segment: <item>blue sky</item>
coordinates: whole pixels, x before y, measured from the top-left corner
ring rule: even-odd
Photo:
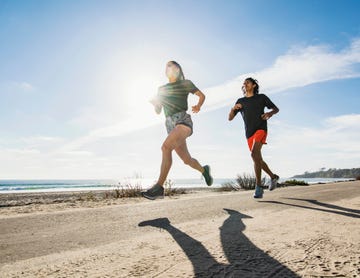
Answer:
[[[163,115],[157,117],[148,101],[157,91],[157,87],[167,82],[164,73],[167,60],[176,60],[182,65],[186,77],[190,79],[208,96],[201,112],[193,117],[195,127],[193,136],[188,139],[189,151],[202,163],[211,164],[216,178],[234,177],[239,173],[252,173],[252,162],[247,148],[241,117],[229,123],[226,117],[231,106],[241,94],[241,83],[246,76],[253,76],[259,80],[261,92],[266,94],[280,107],[280,113],[269,121],[268,145],[264,147],[263,156],[272,169],[284,177],[321,168],[345,168],[360,167],[360,115],[359,111],[360,97],[360,5],[358,1],[115,1],[0,1],[0,179],[103,178],[119,179],[138,173],[151,180],[157,177],[161,159],[160,147],[166,135]],[[198,178],[199,174],[188,168],[174,155],[174,165],[169,178]],[[197,99],[189,97],[190,106]]]

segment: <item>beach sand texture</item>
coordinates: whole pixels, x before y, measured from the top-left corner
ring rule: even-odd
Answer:
[[[0,277],[360,277],[360,181],[282,188],[270,192],[266,191],[263,200],[252,200],[252,192],[203,192],[178,196],[157,201],[152,201],[136,198],[132,199],[77,202],[73,200],[65,203],[31,204],[13,207],[4,205],[0,208]]]

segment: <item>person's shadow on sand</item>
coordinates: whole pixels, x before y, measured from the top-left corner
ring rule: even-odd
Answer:
[[[285,277],[290,278],[299,276],[254,245],[242,232],[246,228],[242,219],[251,217],[234,210],[228,209],[224,209],[229,215],[220,228],[220,232],[222,247],[229,264],[218,263],[214,257],[209,252],[201,243],[175,227],[171,224],[168,218],[161,218],[145,221],[138,224],[140,227],[147,226],[157,227],[167,231],[179,245],[183,250],[193,265],[194,273],[194,277],[237,277],[241,278],[252,277]]]
[[[310,199],[290,198],[286,198],[284,199],[299,201],[307,202],[314,205],[317,205],[318,207],[307,206],[303,205],[287,203],[286,202],[274,201],[258,201],[264,203],[269,203],[283,205],[296,207],[300,208],[313,210],[336,214],[349,217],[356,218],[360,218],[360,210],[352,209],[339,206],[325,203],[317,201],[317,200]]]

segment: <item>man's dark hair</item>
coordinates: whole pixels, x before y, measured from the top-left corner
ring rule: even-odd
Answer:
[[[257,80],[251,77],[249,77],[245,79],[245,81],[249,81],[253,84],[255,84],[254,90],[254,94],[258,94],[259,92],[259,85]],[[244,88],[244,86],[242,89],[245,95],[246,92]]]

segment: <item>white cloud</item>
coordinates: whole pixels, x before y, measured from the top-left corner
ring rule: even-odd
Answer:
[[[50,152],[29,148],[0,148],[0,167],[2,170],[0,175],[0,179],[66,179],[93,178],[95,179],[100,177],[105,178],[116,174],[115,169],[119,169],[119,164],[115,166],[109,167],[110,164],[106,158],[96,157],[90,152],[86,151],[79,151],[56,153],[49,151]]]
[[[41,153],[40,152],[38,149],[28,148],[10,148],[8,149],[0,149],[0,152],[4,154],[5,153],[9,154],[10,155],[16,155],[16,158],[18,158],[22,156],[32,155],[36,155]]]
[[[103,138],[116,137],[128,134],[128,133],[139,130],[156,125],[164,121],[162,117],[160,118],[159,116],[154,118],[146,115],[142,115],[145,117],[135,117],[124,120],[119,123],[115,125],[108,126],[91,131],[88,135],[78,138],[65,145],[61,148],[60,152],[67,151],[79,148],[87,144],[98,140]]]
[[[16,82],[16,87],[19,88],[24,91],[31,91],[35,89],[35,87],[31,84],[27,82],[18,82],[17,84]]]
[[[30,136],[32,137],[27,137],[22,139],[22,141],[28,144],[41,144],[49,142],[50,143],[57,143],[63,141],[63,139],[59,137],[43,136]]]
[[[322,167],[333,168],[360,167],[360,146],[358,139],[360,136],[360,114],[350,114],[328,118],[323,120],[320,127],[316,128],[312,128],[289,125],[279,122],[273,122],[269,139],[269,145],[266,153],[271,154],[275,167],[287,175],[299,174],[309,170],[317,170]]]
[[[358,131],[360,126],[360,115],[358,114],[350,114],[348,115],[344,115],[336,117],[332,117],[327,119],[326,122],[330,129],[342,130],[343,129],[352,129],[350,130]]]
[[[36,87],[28,82],[24,81],[21,82],[17,81],[3,81],[5,82],[0,82],[0,90],[3,92],[8,92],[6,93],[15,92],[30,92],[35,90],[36,88]]]
[[[268,139],[267,140],[268,144],[264,146],[262,151],[264,159],[272,170],[283,178],[287,178],[296,174],[300,174],[306,171],[316,171],[322,167],[331,168],[347,168],[360,167],[360,144],[358,143],[360,136],[360,114],[350,114],[323,119],[317,128],[311,128],[297,125],[297,126],[280,121],[275,118],[271,120]],[[237,130],[229,129],[229,134],[224,136],[223,141],[215,149],[202,149],[203,145],[199,142],[191,145],[195,155],[199,152],[199,159],[212,165],[214,176],[221,177],[234,177],[238,174],[247,173],[253,173],[253,163],[248,148],[245,137]],[[186,171],[186,176],[195,175],[191,169],[187,169],[182,166],[180,161],[172,171],[178,176],[182,176],[182,172]],[[240,138],[236,141],[230,140],[230,138]]]
[[[0,150],[0,154],[2,158],[2,168],[5,172],[16,176],[18,169],[22,167],[21,176],[26,177],[42,177],[45,170],[47,177],[58,177],[60,172],[66,173],[67,177],[114,177],[121,167],[122,173],[131,171],[132,164],[125,169],[122,161],[130,159],[124,155],[120,157],[113,157],[106,155],[99,157],[96,152],[89,151],[91,143],[109,138],[122,136],[134,131],[139,130],[164,122],[163,115],[156,115],[152,110],[141,107],[133,113],[132,117],[123,118],[120,122],[116,124],[94,129],[84,136],[69,141],[63,138],[40,136],[35,136],[21,139],[25,148]],[[356,162],[360,161],[360,145],[357,140],[360,136],[360,114],[349,114],[325,119],[319,129],[288,125],[275,119],[271,123],[271,133],[269,137],[269,144],[264,150],[264,157],[269,160],[271,166],[283,176],[287,176],[322,167],[357,167]],[[260,80],[261,90],[268,94],[280,92],[290,88],[300,87],[315,83],[329,80],[350,78],[360,76],[360,72],[356,67],[360,62],[360,39],[356,39],[345,49],[338,51],[334,51],[328,46],[310,46],[303,48],[294,48],[286,54],[277,58],[272,66],[258,72],[243,74],[224,84],[203,90],[207,97],[205,105],[202,112],[208,112],[223,107],[232,103],[241,95],[241,88],[244,77],[252,76]],[[235,152],[232,146],[209,146],[202,148],[202,144],[192,146],[200,153],[199,159],[206,161],[219,161],[214,167],[220,175],[227,176],[235,175],[237,171],[252,171],[252,162],[248,152],[245,140],[241,140],[242,144],[234,146],[238,148]],[[238,161],[233,165],[228,165],[227,161]],[[159,159],[156,155],[160,150],[156,149],[152,154]],[[32,89],[31,85],[23,84],[25,88]],[[185,171],[186,167],[179,167],[179,171]],[[196,174],[189,170],[189,174]],[[195,100],[190,98],[190,103]],[[146,165],[147,161],[142,159]]]
[[[277,58],[272,66],[257,72],[243,74],[225,84],[204,90],[208,96],[207,101],[207,106],[209,110],[217,109],[234,102],[241,94],[241,87],[245,78],[251,76],[259,80],[261,91],[270,94],[283,91],[291,88],[300,87],[312,84],[331,80],[352,78],[360,76],[360,71],[354,67],[360,64],[360,39],[353,40],[349,47],[337,52],[331,50],[331,47],[323,45],[304,47],[306,48],[295,47],[286,54]]]
[[[30,148],[0,148],[0,167],[2,171],[2,178],[102,178],[121,178],[141,169],[145,177],[154,176],[154,171],[158,171],[161,157],[160,150],[160,142],[149,142],[141,146],[135,145],[143,140],[139,137],[136,142],[126,142],[124,148],[119,149],[114,146],[114,153],[110,149],[100,154],[96,148],[105,148],[107,143],[100,142],[98,146],[77,150],[63,149],[55,151]],[[322,167],[331,168],[351,168],[360,166],[360,145],[357,140],[360,136],[360,114],[349,114],[324,119],[316,129],[303,126],[296,126],[280,121],[275,118],[271,121],[268,143],[263,149],[263,155],[272,170],[283,177],[287,177],[307,171],[316,170]],[[213,173],[217,178],[226,177],[233,177],[244,172],[253,173],[253,165],[243,133],[237,129],[229,129],[229,134],[224,136],[222,142],[217,145],[213,142],[208,142],[204,145],[201,138],[193,137],[189,143],[191,154],[201,162],[210,164],[213,169]],[[169,178],[184,177],[199,178],[199,174],[183,164],[179,158],[174,154],[174,166],[171,171]],[[49,140],[58,140],[44,137],[45,142]],[[240,138],[234,141],[229,138]]]
[[[352,78],[360,76],[360,71],[354,67],[360,63],[360,39],[357,38],[352,41],[348,48],[338,51],[333,51],[330,46],[321,45],[309,46],[303,48],[295,47],[286,54],[277,58],[272,66],[257,72],[243,74],[228,82],[214,87],[203,89],[207,97],[202,112],[208,112],[231,104],[242,94],[241,89],[243,81],[246,77],[251,76],[259,80],[262,91],[268,94],[279,92],[292,88],[299,87],[330,80]],[[142,109],[143,111],[137,111],[132,114],[138,114],[138,117],[128,118],[123,119],[117,124],[93,130],[86,135],[77,139],[65,146],[65,149],[75,149],[80,147],[87,143],[95,141],[101,138],[110,137],[116,137],[157,124],[163,121],[149,109]],[[195,100],[190,97],[190,104]]]

